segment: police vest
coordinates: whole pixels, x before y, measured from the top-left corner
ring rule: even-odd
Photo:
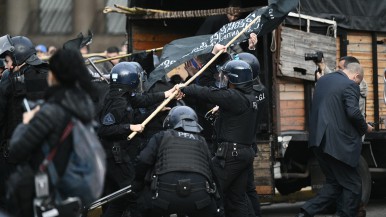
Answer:
[[[158,150],[157,157],[157,161],[155,165],[155,174],[160,175],[170,172],[195,172],[200,174],[206,177],[208,181],[212,181],[212,177],[210,168],[209,163],[210,160],[208,148],[204,138],[196,134],[191,133],[172,130],[165,131],[165,132]]]
[[[9,79],[11,79],[11,86],[12,90],[7,103],[7,113],[8,117],[6,121],[6,128],[3,132],[3,138],[8,139],[11,137],[13,131],[18,124],[22,122],[22,117],[24,110],[22,105],[22,101],[25,97],[26,99],[35,101],[39,99],[43,99],[46,91],[48,87],[47,80],[48,67],[47,64],[43,64],[39,66],[26,65],[22,67],[19,71],[11,73]]]
[[[257,125],[256,121],[258,112],[258,102],[254,94],[244,94],[237,91],[236,93],[240,95],[241,98],[248,101],[248,109],[243,112],[243,113],[235,115],[234,113],[227,112],[222,110],[216,122],[216,131],[218,135],[219,142],[233,142],[248,145],[252,145],[256,140],[256,135]]]

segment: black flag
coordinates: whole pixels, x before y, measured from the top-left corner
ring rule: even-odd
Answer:
[[[250,33],[255,33],[260,36],[272,31],[284,20],[288,13],[294,9],[300,0],[271,0],[269,6],[263,7],[256,10],[251,13],[245,18],[224,25],[219,31],[212,35],[203,35],[191,37],[175,40],[164,46],[159,66],[154,71],[150,73],[149,79],[145,85],[145,88],[148,89],[157,81],[162,79],[169,71],[198,55],[209,53],[211,52],[215,44],[220,44],[225,45],[229,42],[257,17],[260,17],[254,24],[237,39],[233,42],[237,44],[249,38]]]
[[[92,42],[93,33],[89,30],[88,32],[88,36],[83,36],[82,32],[81,34],[80,32],[75,39],[72,39],[68,41],[63,44],[63,49],[72,49],[79,50],[84,46],[91,44]]]

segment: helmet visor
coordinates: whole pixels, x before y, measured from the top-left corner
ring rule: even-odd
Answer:
[[[144,83],[145,83],[147,79],[147,75],[145,70],[142,70],[142,71],[138,73],[139,78],[139,82],[138,86],[135,90],[136,93],[143,93],[145,92],[144,87]]]
[[[5,52],[10,51],[8,52],[13,52],[15,48],[14,47],[9,35],[5,35],[5,36],[0,37],[0,57],[3,58],[4,58],[5,54]]]
[[[221,71],[219,72],[215,74],[214,73],[215,82],[215,86],[218,88],[227,88],[228,84],[228,76],[223,72]]]

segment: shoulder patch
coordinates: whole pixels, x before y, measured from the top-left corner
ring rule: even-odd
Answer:
[[[102,124],[108,126],[114,124],[116,121],[114,115],[111,113],[109,113],[105,115],[102,121]]]

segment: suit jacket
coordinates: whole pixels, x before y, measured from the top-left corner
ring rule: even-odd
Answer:
[[[361,152],[362,146],[361,136],[367,131],[367,124],[360,111],[359,106],[359,98],[360,94],[359,87],[355,82],[349,79],[345,73],[338,71],[326,75],[320,78],[317,83],[315,88],[312,105],[309,132],[309,147],[321,147],[324,152],[341,161],[353,167],[357,166]]]

